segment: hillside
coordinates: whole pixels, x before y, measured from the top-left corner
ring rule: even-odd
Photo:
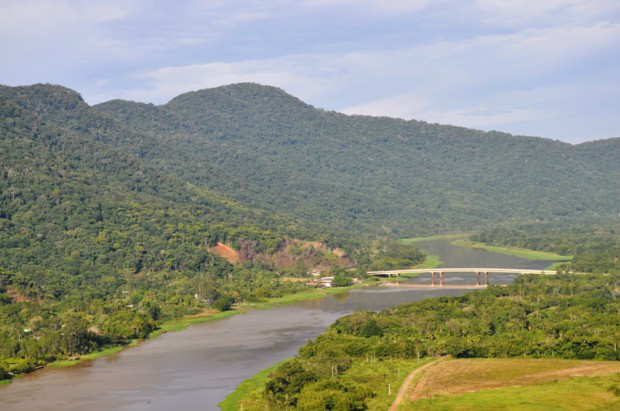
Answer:
[[[620,142],[618,138],[573,145],[551,140],[411,121],[363,116],[349,116],[312,107],[276,88],[251,84],[237,84],[183,94],[160,106],[116,100],[94,106],[94,110],[148,135],[152,144],[132,140],[128,135],[112,142],[125,150],[147,158],[158,166],[196,184],[218,190],[246,204],[274,211],[285,211],[301,220],[326,222],[341,229],[400,236],[405,234],[475,229],[488,225],[543,222],[562,223],[588,219],[598,220],[614,218],[620,211]]]
[[[87,106],[76,93],[60,88],[42,87],[18,90],[3,89],[0,130],[2,149],[2,216],[3,264],[15,269],[28,270],[40,265],[49,270],[59,267],[65,272],[68,258],[74,257],[75,272],[98,271],[100,267],[111,272],[121,269],[138,272],[143,269],[202,270],[217,262],[207,250],[221,240],[239,248],[239,240],[253,241],[257,252],[275,253],[287,233],[294,229],[294,224],[289,220],[241,205],[209,190],[191,185],[129,153],[119,150],[109,143],[120,136],[128,136],[138,144],[150,145],[148,138],[89,112]],[[65,117],[65,127],[48,120],[59,113],[68,113],[76,118]],[[192,264],[185,260],[186,254],[191,254]]]
[[[613,218],[619,213],[619,138],[572,146],[561,142],[384,118],[350,116],[316,109],[275,88],[246,83],[185,94],[162,106],[116,101],[90,108],[76,92],[60,86],[0,87],[0,380],[10,372],[27,371],[41,364],[147,336],[164,321],[218,307],[225,311],[232,303],[280,296],[307,288],[302,282],[280,281],[280,274],[301,275],[313,267],[349,266],[356,262],[387,267],[414,265],[425,259],[415,248],[383,241],[367,241],[378,233],[398,236],[417,232],[455,230],[541,221],[551,224],[599,221]]]
[[[325,232],[299,225],[292,219],[242,205],[206,188],[194,185],[115,144],[125,139],[146,150],[156,144],[152,139],[92,110],[74,91],[55,86],[41,85],[17,88],[0,87],[0,298],[0,381],[8,376],[5,371],[17,372],[26,371],[57,359],[86,353],[110,344],[124,344],[136,338],[144,338],[161,322],[215,307],[225,310],[234,302],[279,296],[308,288],[304,284],[279,281],[277,267],[351,264],[346,259],[333,255],[324,243],[303,241],[329,239]],[[238,250],[239,257],[234,266],[216,252],[221,243]],[[298,255],[288,254],[295,247],[299,249]]]

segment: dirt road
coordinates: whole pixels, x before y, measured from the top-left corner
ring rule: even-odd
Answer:
[[[398,408],[408,390],[411,383],[414,378],[418,375],[422,373],[428,368],[435,365],[443,360],[443,358],[436,360],[429,363],[412,371],[406,378],[400,388],[395,399],[389,409],[389,411],[397,411]]]

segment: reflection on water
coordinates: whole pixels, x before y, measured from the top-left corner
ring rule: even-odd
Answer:
[[[287,357],[293,356],[308,339],[315,337],[336,319],[357,309],[379,310],[388,307],[435,296],[462,295],[465,290],[376,288],[366,288],[332,296],[321,300],[306,301],[280,306],[270,310],[254,311],[241,315],[192,327],[184,332],[166,334],[124,352],[66,369],[42,370],[16,380],[11,384],[0,388],[0,409],[4,411],[19,410],[202,410],[217,410],[217,404],[241,382],[261,370]],[[445,266],[484,267],[545,268],[550,262],[534,261],[453,246],[445,241],[430,241],[419,244],[421,248],[441,257]],[[446,275],[446,283],[460,284],[475,283],[475,274],[456,274]],[[492,283],[505,283],[514,280],[514,275],[491,276]],[[414,278],[414,281],[431,283],[428,275]]]
[[[350,294],[348,291],[340,294],[337,294],[333,296],[336,301],[345,301],[349,298]]]

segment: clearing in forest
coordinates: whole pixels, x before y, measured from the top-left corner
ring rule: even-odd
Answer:
[[[612,361],[557,360],[551,359],[454,359],[436,363],[433,367],[429,367],[415,384],[410,388],[408,399],[398,410],[402,411],[409,410],[423,411],[446,410],[458,411],[515,410],[616,410],[620,403],[620,362]]]
[[[594,361],[539,359],[455,359],[442,362],[427,370],[411,392],[410,399],[414,400],[431,397],[436,395],[457,394],[502,387],[527,385],[581,376],[596,376],[620,373],[620,362],[610,361]]]

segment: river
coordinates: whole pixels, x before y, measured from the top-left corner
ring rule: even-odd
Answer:
[[[459,295],[468,291],[441,289],[402,289],[374,287],[354,290],[345,294],[335,295],[319,300],[299,302],[280,306],[269,310],[257,310],[224,319],[193,326],[183,332],[169,333],[116,354],[67,368],[39,370],[0,387],[0,411],[35,410],[118,411],[149,410],[209,411],[220,409],[216,406],[244,380],[261,370],[283,359],[294,355],[307,340],[315,337],[338,318],[360,308],[375,310],[436,296]],[[419,247],[441,257],[446,267],[500,267],[542,269],[553,261],[535,261],[474,249],[456,247],[446,240],[433,240],[417,243]],[[446,284],[475,283],[473,275],[451,275],[446,275]],[[508,283],[514,279],[514,275],[491,275],[491,283]],[[412,281],[430,283],[427,274]]]

